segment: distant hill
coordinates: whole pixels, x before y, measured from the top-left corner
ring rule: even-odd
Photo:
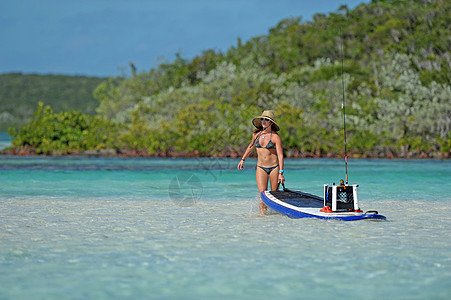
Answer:
[[[5,130],[9,127],[14,126],[21,126],[30,121],[39,101],[51,106],[56,112],[74,110],[90,115],[94,114],[99,103],[92,95],[93,91],[105,78],[78,76],[50,75],[45,75],[14,73],[0,74],[0,130]]]

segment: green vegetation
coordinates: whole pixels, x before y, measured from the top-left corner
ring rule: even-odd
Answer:
[[[37,154],[60,154],[77,153],[83,151],[116,148],[116,137],[118,134],[120,126],[108,121],[103,116],[92,116],[73,111],[56,113],[49,107],[40,102],[37,110],[34,114],[34,120],[24,126],[17,132],[15,128],[11,128],[7,131],[9,135],[15,137],[13,141],[13,147],[19,147],[28,149]]]
[[[225,53],[206,51],[189,62],[179,56],[175,62],[120,80],[111,78],[97,86],[93,94],[100,102],[97,111],[105,124],[121,124],[113,130],[102,134],[111,134],[106,141],[77,149],[114,149],[118,151],[136,151],[150,155],[170,155],[175,152],[187,155],[239,155],[248,144],[252,130],[250,120],[266,109],[273,109],[276,114],[286,154],[292,156],[342,156],[343,147],[342,90],[340,45],[342,36],[344,53],[344,73],[349,151],[355,156],[402,157],[440,155],[449,156],[451,148],[451,38],[451,2],[439,0],[402,1],[398,0],[375,0],[350,11],[345,5],[329,15],[315,15],[313,21],[302,23],[299,18],[283,20],[266,35],[256,37],[243,44],[241,40]],[[23,148],[31,138],[23,135],[39,124],[9,131],[15,136],[13,147]],[[66,142],[65,147],[56,149],[70,152],[72,144]],[[100,130],[99,124],[84,130]],[[57,134],[54,138],[59,139],[64,136]]]
[[[9,127],[14,126],[22,126],[31,121],[36,106],[39,101],[51,106],[57,112],[63,111],[76,110],[86,114],[94,115],[98,106],[98,101],[92,96],[92,91],[105,79],[101,78],[78,76],[46,75],[12,73],[8,74],[0,74],[0,130],[5,130]]]

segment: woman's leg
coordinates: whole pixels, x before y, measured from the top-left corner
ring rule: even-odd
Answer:
[[[263,170],[257,166],[256,171],[256,176],[257,186],[259,191],[260,205],[260,211],[262,215],[266,214],[267,207],[263,202],[261,199],[261,192],[267,190],[269,177],[267,173]]]
[[[278,177],[279,173],[279,166],[276,167],[276,168],[272,170],[269,177],[270,177],[271,192],[279,189]]]

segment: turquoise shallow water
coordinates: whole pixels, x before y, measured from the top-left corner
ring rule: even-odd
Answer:
[[[7,133],[6,131],[0,131],[0,150],[1,150],[11,145],[11,139]]]
[[[292,219],[273,213],[266,216],[259,216],[255,178],[255,160],[246,160],[245,170],[240,172],[235,169],[238,161],[229,159],[130,159],[108,158],[45,158],[0,156],[0,299],[200,299],[212,298],[231,299],[326,299],[449,299],[451,295],[451,207],[451,161],[419,160],[351,160],[348,165],[350,183],[359,184],[359,202],[363,210],[376,209],[389,220],[381,222],[367,221],[346,222],[311,219]],[[342,160],[286,160],[287,187],[321,195],[324,183],[338,182],[345,174]]]

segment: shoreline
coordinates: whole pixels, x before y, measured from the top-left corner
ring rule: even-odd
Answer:
[[[240,158],[243,152],[235,151],[224,151],[218,155],[207,155],[197,151],[185,152],[165,151],[167,152],[158,152],[151,154],[144,150],[119,150],[109,149],[97,150],[75,151],[68,152],[64,151],[55,151],[38,155],[33,149],[23,148],[25,149],[7,149],[0,150],[0,156],[23,156],[46,157],[107,157],[130,158]],[[388,150],[384,152],[380,151],[371,153],[348,153],[348,158],[355,159],[438,159],[442,160],[451,158],[451,153],[427,153],[423,152],[419,153],[415,152],[403,153],[399,153]],[[321,153],[301,152],[296,149],[287,149],[284,154],[284,158],[305,159],[336,158],[344,158],[344,153],[329,153],[325,154]],[[253,158],[257,157],[255,152],[248,157]]]

